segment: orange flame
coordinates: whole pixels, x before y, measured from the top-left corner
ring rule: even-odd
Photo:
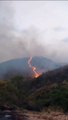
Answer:
[[[36,78],[40,76],[42,74],[38,72],[36,67],[34,66],[32,66],[31,61],[32,61],[32,57],[30,57],[28,61],[28,64],[29,66],[32,70],[34,74],[35,79]]]

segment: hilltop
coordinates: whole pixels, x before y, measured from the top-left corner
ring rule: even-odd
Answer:
[[[33,72],[32,71],[29,66],[28,63],[29,58],[27,57],[23,58],[17,59],[7,61],[2,63],[0,63],[0,79],[6,79],[4,78],[8,79],[14,76],[19,75],[26,77],[32,77]],[[62,65],[60,65],[56,63],[51,60],[44,57],[33,57],[31,62],[33,66],[34,64],[35,68],[36,66],[38,71],[44,73],[42,72],[46,72],[46,71],[55,69],[61,66]]]

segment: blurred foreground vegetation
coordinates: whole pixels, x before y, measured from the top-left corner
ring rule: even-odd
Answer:
[[[24,78],[20,76],[17,76],[13,78],[10,80],[0,80],[0,105],[4,105],[15,106],[17,109],[17,107],[26,109],[31,110],[40,111],[44,109],[47,109],[48,107],[59,108],[64,110],[64,112],[68,112],[68,76],[66,75],[63,79],[63,80],[61,79],[62,82],[53,81],[52,78],[53,76],[55,76],[51,74],[52,77],[48,77],[48,79],[44,79],[45,77],[42,78],[42,77],[35,80],[36,79],[32,80],[27,80]],[[59,79],[59,74],[58,77],[57,79]],[[50,79],[50,83],[49,81]]]

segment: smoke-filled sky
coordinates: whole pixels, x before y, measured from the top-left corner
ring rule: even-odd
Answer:
[[[20,58],[27,56],[44,56],[49,58],[57,62],[64,62],[68,63],[68,23],[68,1],[28,1],[0,1],[0,62],[6,61],[11,59]]]

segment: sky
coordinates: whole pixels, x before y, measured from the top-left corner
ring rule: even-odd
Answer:
[[[3,62],[12,59],[20,58],[24,57],[35,56],[43,56],[47,57],[52,60],[57,62],[68,63],[68,23],[68,1],[0,1],[0,62]]]

